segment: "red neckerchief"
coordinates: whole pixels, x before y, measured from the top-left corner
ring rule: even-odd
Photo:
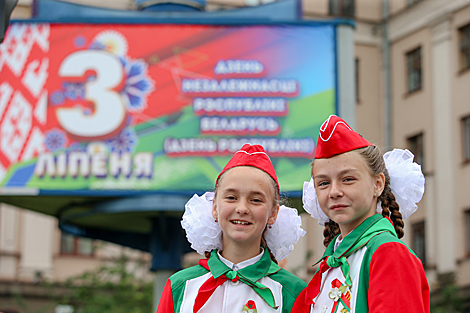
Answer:
[[[207,301],[215,291],[218,286],[222,285],[226,281],[230,279],[223,275],[216,279],[212,276],[201,286],[198,292],[193,309],[193,313],[197,313],[199,310]],[[208,264],[208,259],[199,259],[199,265],[210,271]],[[235,278],[231,279],[231,281],[236,281],[239,279],[238,274]]]

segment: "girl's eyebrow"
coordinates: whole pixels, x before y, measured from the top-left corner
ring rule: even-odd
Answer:
[[[222,191],[225,193],[229,192],[233,193],[238,192],[238,189],[234,188],[227,188]]]
[[[342,175],[346,174],[350,172],[357,172],[359,171],[355,168],[350,168],[346,169],[340,172],[339,174]]]
[[[239,190],[235,188],[230,188],[230,187],[223,190],[223,193],[238,193],[239,191]],[[250,191],[249,194],[252,195],[257,195],[265,197],[266,196],[264,192],[260,191]]]
[[[358,170],[354,168],[348,168],[343,170],[338,173],[339,176],[347,174],[351,172],[357,172]],[[329,176],[325,174],[320,174],[313,177],[314,179],[321,178],[328,178]]]
[[[324,174],[320,174],[318,175],[317,175],[313,177],[314,179],[314,180],[318,178],[327,178],[328,176]]]
[[[260,191],[251,191],[250,194],[253,195],[258,195],[264,197],[265,195],[265,193]]]

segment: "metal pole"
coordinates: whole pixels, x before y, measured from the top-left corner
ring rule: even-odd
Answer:
[[[355,67],[354,36],[354,31],[352,25],[338,25],[336,31],[337,54],[338,96],[338,108],[339,114],[354,130],[356,127],[356,102],[355,87],[354,83],[355,79],[354,69]]]
[[[383,104],[384,112],[384,152],[391,150],[392,144],[392,118],[391,95],[391,84],[390,61],[390,43],[388,33],[389,5],[388,0],[382,0],[382,61],[383,65],[384,85],[384,106]]]

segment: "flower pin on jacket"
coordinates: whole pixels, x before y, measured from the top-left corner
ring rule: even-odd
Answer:
[[[249,300],[243,307],[242,313],[243,312],[250,313],[257,313],[256,305],[254,301],[253,300]]]
[[[348,289],[346,285],[342,285],[338,279],[332,280],[332,289],[328,297],[334,301],[333,307],[331,313],[346,313],[350,312],[351,308],[350,309],[351,294]]]

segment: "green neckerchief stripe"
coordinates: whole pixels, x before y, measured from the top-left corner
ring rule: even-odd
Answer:
[[[239,276],[242,276],[252,281],[256,281],[267,275],[273,274],[282,269],[271,260],[269,255],[265,248],[263,255],[259,261],[254,264],[248,266],[238,271]],[[228,266],[219,259],[217,252],[219,250],[214,250],[211,252],[211,256],[208,262],[209,267],[212,274],[214,278],[217,278],[224,274],[228,271],[233,271]]]
[[[331,267],[340,267],[346,280],[346,284],[351,288],[352,284],[350,273],[350,267],[347,258],[353,253],[364,246],[375,236],[384,232],[390,232],[393,236],[397,237],[396,233],[393,226],[389,221],[379,214],[375,214],[368,218],[352,231],[351,233],[344,237],[342,241],[335,251],[333,251],[336,239],[336,238],[330,243],[321,259],[317,263],[328,257],[326,261],[327,265]]]
[[[210,258],[208,262],[208,265],[212,274],[215,279],[223,275],[232,280],[238,275],[240,281],[252,287],[255,292],[269,305],[273,308],[277,307],[271,290],[267,287],[257,281],[263,277],[277,272],[281,269],[278,265],[271,261],[269,253],[265,250],[260,260],[254,264],[248,266],[237,271],[234,271],[219,259],[217,252],[217,250],[212,250]]]
[[[362,239],[366,236],[370,235],[371,233],[378,232],[389,231],[393,236],[397,237],[395,230],[392,224],[380,214],[375,214],[368,218],[357,227],[349,234],[345,236],[343,240],[336,250],[334,250],[334,246],[337,236],[331,241],[324,253],[322,257],[319,261],[323,259],[327,256],[334,254],[335,257],[348,256],[357,249],[358,244],[362,244],[357,241],[363,241]],[[350,253],[346,253],[349,251]]]

